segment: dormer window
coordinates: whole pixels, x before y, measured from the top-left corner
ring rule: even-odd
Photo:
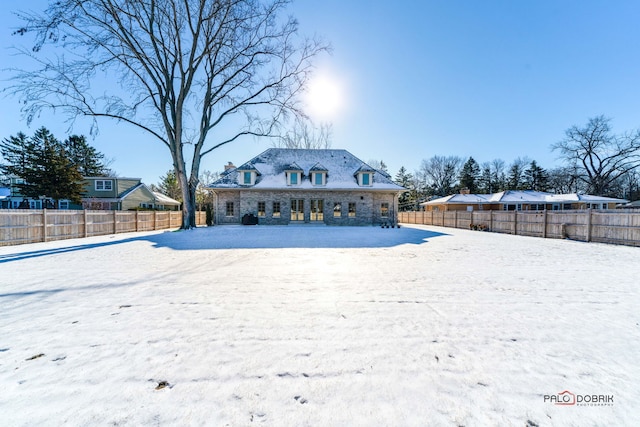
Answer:
[[[255,184],[256,176],[257,175],[255,171],[251,171],[245,170],[243,171],[239,171],[238,179],[238,183],[241,185],[246,185],[250,186]]]
[[[327,181],[327,170],[324,166],[317,162],[309,171],[310,175],[310,179],[313,186],[322,186],[326,185]]]
[[[373,186],[373,180],[375,171],[376,170],[365,164],[363,164],[354,174],[357,180],[359,186]]]
[[[296,186],[302,184],[302,176],[303,170],[296,163],[292,163],[285,168],[285,174],[288,187],[289,186]]]
[[[312,175],[312,181],[313,185],[317,186],[321,186],[326,185],[326,173],[324,172],[313,172]]]
[[[359,172],[357,175],[358,185],[361,186],[372,186],[373,184],[373,173],[371,172]]]
[[[301,181],[301,172],[296,171],[292,171],[287,173],[287,185],[299,185]]]

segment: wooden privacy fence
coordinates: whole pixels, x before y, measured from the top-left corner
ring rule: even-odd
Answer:
[[[176,228],[180,227],[182,222],[182,211],[106,211],[84,210],[2,210],[0,212],[0,246],[13,245],[111,234],[146,231]],[[205,212],[196,212],[196,224],[203,226],[206,222]]]
[[[590,242],[612,243],[633,246],[640,246],[640,212],[633,210],[588,210],[554,211],[423,211],[401,212],[397,214],[400,223],[430,225],[457,228],[474,229],[518,235],[548,238],[566,238]]]

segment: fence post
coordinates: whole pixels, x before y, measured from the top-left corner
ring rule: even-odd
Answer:
[[[493,210],[490,210],[489,228],[489,231],[493,232]]]
[[[512,233],[515,235],[517,235],[517,210],[514,210],[513,221],[514,232]]]
[[[455,210],[454,213],[454,228],[459,228],[458,225],[458,210]]]
[[[117,212],[115,209],[113,212],[113,234],[117,234]]]
[[[42,212],[43,212],[42,216],[43,228],[43,238],[42,236],[43,242],[46,242],[47,240],[47,210],[45,207]]]
[[[590,242],[591,240],[592,219],[592,210],[590,207],[587,211],[587,215],[586,234],[586,242]]]
[[[548,216],[546,206],[543,212],[543,223],[542,238],[546,238],[547,236],[547,228]]]
[[[153,213],[153,229],[154,231],[157,230],[157,210],[154,210]]]
[[[87,211],[85,208],[83,211],[84,233],[84,238],[88,237],[88,216]]]
[[[137,209],[135,212],[135,231],[138,232],[139,230],[139,212]]]
[[[431,213],[431,221],[430,225],[433,225],[434,223],[434,211],[432,208]]]

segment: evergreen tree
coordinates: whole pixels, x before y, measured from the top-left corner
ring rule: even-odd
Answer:
[[[476,193],[478,188],[478,181],[480,174],[480,168],[477,162],[471,156],[463,166],[459,176],[459,183],[461,188],[467,188],[472,193]]]
[[[477,181],[478,193],[489,194],[494,192],[494,184],[492,178],[492,174],[491,165],[488,163],[483,163],[480,174]]]
[[[161,193],[175,200],[182,202],[182,194],[181,190],[180,185],[177,179],[174,171],[170,170],[164,176],[160,177],[160,181],[157,187],[153,187],[153,190]]]
[[[33,141],[27,137],[24,133],[20,132],[16,136],[12,136],[4,139],[0,145],[0,153],[3,158],[3,162],[0,166],[0,169],[4,175],[10,176],[23,177],[30,161],[29,159],[35,151],[35,147]]]
[[[18,184],[19,191],[26,197],[37,198],[42,196],[53,199],[55,208],[59,199],[68,199],[80,204],[82,188],[82,176],[77,167],[69,158],[63,145],[44,127],[37,130],[32,137],[28,139],[22,133],[4,140],[0,147],[5,163],[1,166],[4,173],[17,176],[25,180],[25,183]]]
[[[415,209],[418,196],[415,179],[412,174],[407,172],[406,168],[403,165],[399,170],[394,180],[395,183],[410,191],[400,194],[398,202],[400,211],[407,211]]]
[[[528,160],[521,158],[517,158],[511,165],[509,169],[509,173],[507,179],[507,190],[527,190],[527,184],[524,175],[525,167],[528,162]]]
[[[99,176],[108,175],[109,171],[104,163],[104,154],[100,153],[93,147],[87,143],[85,135],[73,135],[63,142],[64,147],[69,158],[73,164],[77,165],[80,172],[83,176]]]
[[[530,164],[528,169],[524,170],[524,176],[525,184],[526,188],[531,190],[538,191],[547,191],[549,187],[549,178],[548,174],[546,170],[537,165],[536,161],[534,159]]]

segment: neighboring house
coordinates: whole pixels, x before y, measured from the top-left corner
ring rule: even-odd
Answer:
[[[244,215],[254,215],[259,223],[272,225],[302,223],[311,223],[333,225],[368,225],[397,222],[397,207],[399,194],[406,190],[392,181],[388,174],[373,168],[345,150],[321,149],[289,149],[271,148],[236,168],[231,164],[227,165],[220,178],[209,186],[214,196],[215,223],[220,224],[240,224]]]
[[[0,208],[7,209],[16,209],[20,208],[29,209],[42,209],[44,200],[38,199],[30,199],[23,196],[20,192],[18,185],[25,183],[24,179],[14,176],[7,177],[3,177],[0,181]]]
[[[78,205],[68,200],[58,200],[58,209],[126,210],[140,208],[162,210],[179,210],[181,203],[162,194],[151,191],[139,178],[99,177],[85,177],[82,204]],[[21,178],[11,177],[0,182],[0,208],[17,209],[40,209],[54,206],[49,198],[28,199],[20,194],[17,185],[25,182]]]
[[[142,208],[145,209],[168,210],[179,210],[181,203],[160,193],[151,191],[139,178],[99,177],[84,177],[84,193],[82,199],[82,208],[86,209],[101,210],[126,210]]]
[[[527,190],[523,191],[509,190],[492,194],[471,194],[464,192],[428,201],[420,204],[426,211],[446,211],[461,210],[465,211],[482,210],[530,211],[551,210],[602,209],[615,209],[618,204],[627,203],[627,200],[582,194],[557,194]]]

